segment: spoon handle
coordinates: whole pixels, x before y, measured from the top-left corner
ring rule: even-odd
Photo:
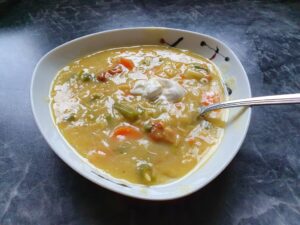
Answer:
[[[300,103],[300,93],[295,93],[297,94],[288,94],[280,95],[266,96],[249,98],[237,100],[228,101],[211,105],[206,107],[201,107],[200,110],[200,114],[203,114],[209,111],[215,110],[217,109],[228,108],[244,106],[250,106],[265,105],[286,104],[295,104]]]

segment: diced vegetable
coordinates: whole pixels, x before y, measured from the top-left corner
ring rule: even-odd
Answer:
[[[136,121],[134,120],[138,119],[138,115],[139,115],[138,111],[137,111],[133,108],[127,105],[120,103],[115,103],[114,106],[115,109],[127,119],[131,121]]]
[[[119,74],[117,73],[122,73],[123,71],[122,66],[118,65],[117,65],[111,69],[110,68],[107,72],[112,75]]]
[[[190,79],[196,79],[198,80],[204,77],[206,77],[204,76],[206,75],[201,72],[190,69],[187,69],[184,75],[185,78]]]
[[[92,80],[92,75],[88,73],[82,73],[80,77],[83,82],[88,82],[88,81]]]
[[[84,70],[80,70],[77,75],[80,77],[84,72]]]
[[[120,58],[120,64],[121,64],[127,68],[128,70],[132,70],[134,67],[135,66],[132,60],[124,58]]]
[[[130,90],[130,86],[127,84],[122,84],[118,86],[119,89],[125,92],[129,91]]]
[[[91,100],[96,100],[101,98],[103,96],[99,94],[94,94],[92,95],[91,96]]]
[[[70,75],[69,79],[68,79],[65,81],[76,80],[80,77],[79,73],[74,73]]]
[[[170,127],[164,127],[164,125],[163,123],[159,121],[160,122],[154,122],[151,124],[145,124],[144,127],[145,131],[149,133],[149,138],[157,142],[164,142],[173,144],[176,143],[177,139],[176,134]]]
[[[112,125],[114,121],[112,116],[111,115],[107,115],[105,118],[107,122],[108,125]]]
[[[99,82],[106,82],[108,78],[110,75],[108,72],[100,72],[96,77]]]
[[[69,113],[71,114],[66,115],[63,119],[68,122],[75,121],[76,119],[75,114],[73,113]]]
[[[112,136],[110,136],[114,139],[117,139],[118,136],[122,136],[126,138],[133,139],[139,139],[143,136],[139,129],[137,127],[131,126],[127,126],[123,125],[125,126],[120,126],[114,129]]]
[[[144,114],[145,113],[145,109],[140,106],[137,106],[137,110],[140,115]]]
[[[198,71],[203,70],[208,74],[209,72],[209,70],[207,66],[208,65],[196,63],[192,63],[191,65],[191,69],[192,68]]]
[[[153,141],[157,141],[157,142],[165,140],[164,139],[164,127],[162,122],[154,122],[152,125],[149,135],[149,136]]]
[[[142,64],[147,65],[145,66],[150,66],[151,64],[152,58],[149,56],[148,56],[143,59],[145,60],[142,60]]]
[[[150,123],[146,123],[145,122],[144,127],[145,132],[150,132],[152,128],[152,124]]]
[[[190,79],[194,79],[199,80],[203,78],[205,78],[210,79],[209,70],[205,65],[200,64],[196,63],[193,63],[189,65],[187,70],[185,71],[184,78]]]
[[[116,74],[122,73],[123,71],[122,67],[120,65],[116,65],[116,66],[106,71],[103,71],[99,73],[96,77],[99,82],[105,82],[109,79],[108,78]]]
[[[202,97],[201,104],[206,106],[216,103],[220,102],[220,97],[218,93],[212,92],[206,92],[202,94]]]
[[[147,184],[152,182],[154,181],[153,170],[152,166],[151,166],[148,164],[144,163],[142,164],[138,166],[137,165],[137,169],[140,175],[142,180],[143,180],[143,182]]]
[[[194,139],[196,138],[191,138],[193,137],[189,138],[188,137],[187,141],[189,144],[190,145],[194,145],[196,140]]]

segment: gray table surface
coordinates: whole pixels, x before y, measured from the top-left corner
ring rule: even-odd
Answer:
[[[300,105],[254,108],[251,125],[247,137],[238,154],[226,170],[211,183],[201,190],[185,198],[166,202],[150,202],[132,199],[114,193],[99,187],[83,178],[62,162],[49,147],[38,130],[31,111],[29,91],[33,69],[40,57],[56,46],[77,37],[95,32],[116,28],[140,26],[162,26],[187,29],[211,35],[222,40],[235,51],[247,71],[254,96],[263,95],[300,92],[300,1],[213,1],[209,2],[197,1],[152,1],[140,0],[124,1],[118,0],[108,1],[46,1],[20,1],[3,10],[0,15],[0,225],[32,224],[45,225],[68,224],[73,225],[92,224],[190,224],[225,225],[300,224]]]

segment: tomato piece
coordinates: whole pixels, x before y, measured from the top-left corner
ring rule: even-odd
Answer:
[[[133,61],[129,59],[124,58],[120,58],[120,64],[121,64],[127,68],[128,70],[132,70],[134,67],[135,66]]]
[[[99,82],[106,82],[108,78],[110,75],[110,74],[106,72],[102,72],[100,73],[96,76],[96,77]]]
[[[120,126],[116,128],[115,128],[111,137],[116,141],[118,136],[122,136],[126,138],[135,139],[139,139],[143,136],[141,132],[137,127],[129,126]]]
[[[158,141],[156,142],[163,141],[164,141],[165,137],[164,132],[164,127],[162,122],[154,122],[152,125],[149,135],[149,137],[154,141]]]
[[[122,72],[123,70],[121,65],[118,65],[113,68],[109,70],[108,71],[109,74],[114,75]]]
[[[116,74],[124,72],[123,71],[123,69],[121,65],[119,64],[114,67],[110,69],[109,70],[104,72],[100,72],[97,76],[98,77],[96,77],[99,82],[105,82],[109,79],[108,78]]]
[[[169,127],[165,127],[163,123],[159,121],[157,122],[153,122],[148,135],[150,139],[156,142],[162,142],[174,144],[176,141],[176,132]]]

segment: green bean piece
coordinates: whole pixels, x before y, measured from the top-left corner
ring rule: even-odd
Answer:
[[[80,77],[81,77],[81,79],[83,82],[87,82],[91,80],[92,78],[91,74],[87,73],[82,73]]]
[[[114,124],[114,120],[112,116],[111,115],[107,115],[105,118],[109,126],[112,126]]]
[[[138,166],[137,165],[137,169],[140,175],[140,176],[144,183],[148,184],[154,181],[153,171],[152,166],[149,166],[151,165],[144,163],[146,164],[142,164]]]
[[[115,103],[114,106],[115,109],[127,119],[131,121],[134,121],[138,119],[138,115],[139,115],[138,111],[137,111],[131,107],[122,103]]]
[[[63,119],[68,122],[71,122],[76,120],[75,114],[71,113],[71,114],[66,115]]]
[[[94,94],[91,96],[91,100],[96,100],[101,98],[102,96],[99,94]]]
[[[150,123],[145,123],[144,125],[144,129],[146,132],[150,132],[152,128],[152,124]]]
[[[208,68],[206,68],[206,67],[202,65],[197,63],[193,63],[192,66],[193,64],[194,69],[199,71],[200,70],[205,70],[208,74],[209,72]]]

